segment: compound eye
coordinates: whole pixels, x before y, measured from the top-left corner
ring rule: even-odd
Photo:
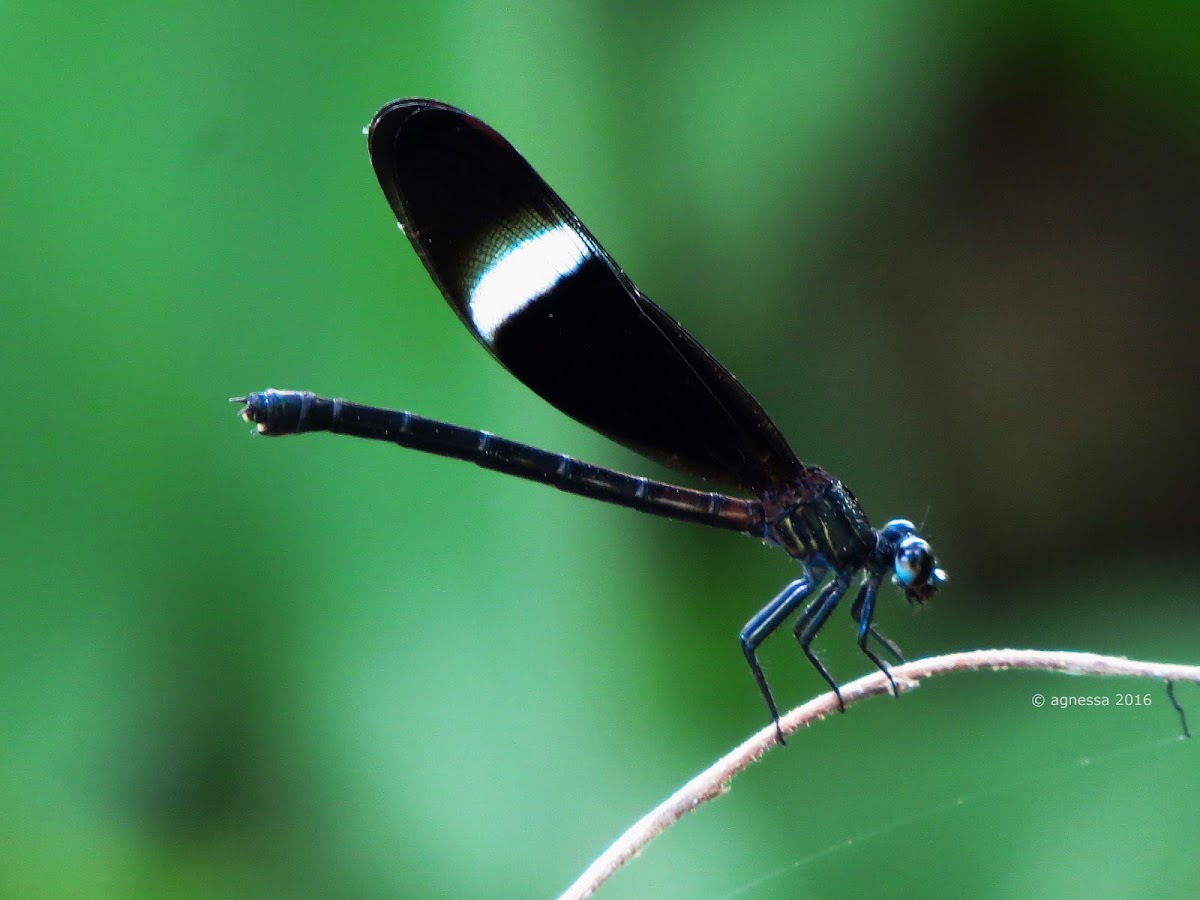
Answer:
[[[898,582],[905,587],[918,587],[924,585],[929,579],[932,568],[932,554],[930,546],[927,541],[915,535],[910,535],[901,541],[896,550],[894,562],[895,575]]]
[[[893,519],[887,523],[881,531],[881,536],[890,543],[895,543],[901,540],[906,536],[915,533],[916,529],[915,525],[911,521],[904,519]]]

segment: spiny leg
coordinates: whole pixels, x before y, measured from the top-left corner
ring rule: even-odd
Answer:
[[[878,643],[891,655],[896,664],[903,664],[906,660],[897,645],[876,629],[873,623],[873,612],[876,592],[879,586],[879,579],[869,579],[860,592],[851,608],[851,615],[855,622],[861,624],[861,619],[865,617],[868,623],[867,630],[870,636],[875,638]],[[865,591],[867,584],[871,585],[870,605],[864,617],[862,610],[866,600]]]
[[[894,697],[899,697],[899,691],[889,668],[868,646],[868,638],[873,637],[899,664],[904,662],[896,645],[877,631],[872,623],[873,612],[879,583],[878,578],[868,578],[861,587],[851,608],[851,616],[858,625],[858,635],[857,642],[860,649],[886,676],[891,686]]]
[[[836,574],[833,581],[825,588],[811,606],[806,609],[797,622],[794,628],[794,633],[805,655],[829,685],[837,698],[840,710],[845,712],[845,706],[838,685],[811,649],[812,642],[849,587],[849,579],[844,575]]]
[[[812,603],[808,605],[797,619],[793,626],[793,630],[797,638],[808,626],[814,617],[821,608],[824,600],[828,593],[833,590],[836,584],[836,580],[828,585],[824,590]]]
[[[804,576],[790,583],[746,624],[740,634],[740,642],[745,656],[774,722],[780,744],[786,743],[781,730],[779,714],[765,675],[757,658],[757,649],[807,597],[824,576],[824,569],[809,568]]]

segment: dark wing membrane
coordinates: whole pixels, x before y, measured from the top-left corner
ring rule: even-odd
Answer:
[[[633,450],[679,470],[760,493],[797,479],[802,467],[781,434],[752,396],[668,314],[639,292],[567,206],[503,137],[479,120],[455,108],[430,100],[397,100],[382,108],[369,128],[368,145],[375,172],[397,218],[439,289],[472,333],[517,378],[564,413]]]

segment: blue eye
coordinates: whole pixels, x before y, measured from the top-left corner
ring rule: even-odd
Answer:
[[[896,579],[904,587],[922,586],[928,579],[932,568],[932,556],[929,544],[923,539],[915,535],[909,535],[900,542],[895,553],[894,568]]]

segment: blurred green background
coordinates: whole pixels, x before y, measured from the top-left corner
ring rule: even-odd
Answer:
[[[677,317],[758,395],[802,456],[847,480],[877,523],[899,514],[921,521],[954,580],[933,605],[913,612],[888,590],[877,621],[912,656],[984,646],[1072,648],[1184,663],[1197,661],[1200,480],[1196,458],[1200,263],[1200,16],[1194,4],[1011,4],[858,0],[847,3],[362,3],[344,7],[214,1],[177,4],[4,4],[4,113],[0,380],[11,405],[4,452],[0,649],[0,894],[7,897],[546,897],[561,889],[632,820],[767,719],[735,640],[741,625],[797,571],[788,559],[747,539],[606,507],[443,459],[332,437],[255,440],[224,398],[269,386],[307,389],[432,415],[643,474],[665,474],[558,414],[504,373],[459,326],[398,231],[369,167],[361,130],[382,103],[405,94],[439,97],[476,113],[507,136],[563,195],[644,290]],[[1006,673],[940,679],[898,702],[874,701],[801,735],[737,782],[733,793],[682,822],[605,888],[605,897],[980,896],[1174,896],[1193,891],[1198,765],[1159,684]],[[789,707],[821,685],[785,632],[763,651],[772,684]],[[868,672],[843,609],[818,642],[828,666],[843,680]],[[1151,694],[1149,709],[1034,710],[1035,694]],[[1200,691],[1183,685],[1179,695],[1200,725]]]

